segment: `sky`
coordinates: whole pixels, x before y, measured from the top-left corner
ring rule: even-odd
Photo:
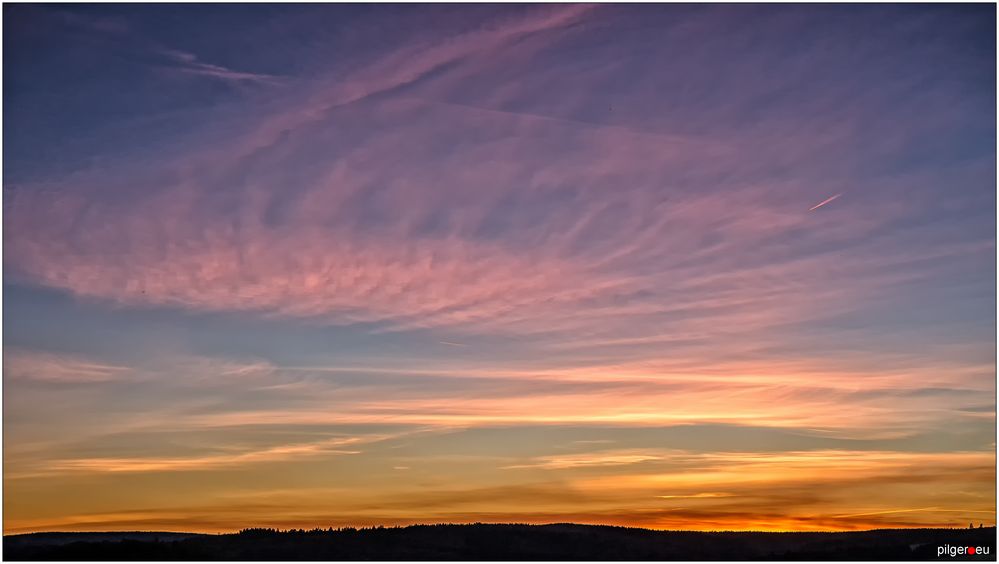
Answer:
[[[996,523],[996,32],[995,5],[3,5],[3,533],[55,530],[231,531],[250,526],[307,528],[449,522],[591,523],[693,530],[844,530]]]

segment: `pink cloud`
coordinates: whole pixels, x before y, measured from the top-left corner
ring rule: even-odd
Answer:
[[[744,135],[669,134],[611,123],[589,122],[507,108],[517,90],[534,91],[571,69],[532,74],[478,105],[434,99],[502,68],[508,48],[515,58],[545,49],[591,15],[592,6],[552,8],[439,41],[397,50],[351,72],[320,80],[224,143],[198,148],[179,161],[96,171],[68,178],[48,191],[22,187],[8,195],[7,261],[22,277],[81,296],[133,306],[161,306],[311,318],[330,323],[378,322],[387,330],[449,327],[468,331],[536,336],[568,335],[582,342],[657,343],[724,338],[759,339],[765,330],[857,308],[896,286],[923,275],[918,263],[936,257],[970,257],[992,249],[986,244],[940,242],[898,249],[905,232],[867,242],[860,251],[834,253],[824,249],[860,241],[913,211],[919,202],[855,197],[825,214],[807,214],[817,194],[838,193],[839,181],[807,176],[761,181],[760,167],[822,162],[846,137],[842,131],[818,134],[780,124],[761,141],[755,128]],[[419,85],[415,96],[397,89]]]

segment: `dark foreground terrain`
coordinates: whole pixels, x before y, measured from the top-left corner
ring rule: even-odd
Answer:
[[[887,560],[938,559],[938,547],[989,547],[988,555],[939,556],[944,560],[996,560],[996,527],[969,529],[909,529],[838,533],[784,533],[655,531],[633,528],[565,524],[543,525],[425,525],[395,528],[339,529],[281,532],[264,529],[249,529],[236,534],[207,535],[135,532],[109,533],[38,533],[3,537],[3,560],[762,560]]]

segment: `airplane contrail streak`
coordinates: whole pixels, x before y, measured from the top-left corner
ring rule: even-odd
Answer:
[[[830,197],[816,205],[808,209],[808,211],[813,211],[837,199],[844,194],[840,193]]]

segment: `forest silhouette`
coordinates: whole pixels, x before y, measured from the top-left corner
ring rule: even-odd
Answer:
[[[941,529],[891,529],[854,532],[723,532],[661,531],[636,528],[567,524],[474,524],[448,524],[399,527],[296,529],[284,531],[252,527],[233,534],[203,534],[148,532],[96,533],[37,533],[4,537],[5,560],[470,560],[921,560],[937,560],[938,545],[992,547],[988,555],[961,555],[960,560],[995,560],[996,527]]]

